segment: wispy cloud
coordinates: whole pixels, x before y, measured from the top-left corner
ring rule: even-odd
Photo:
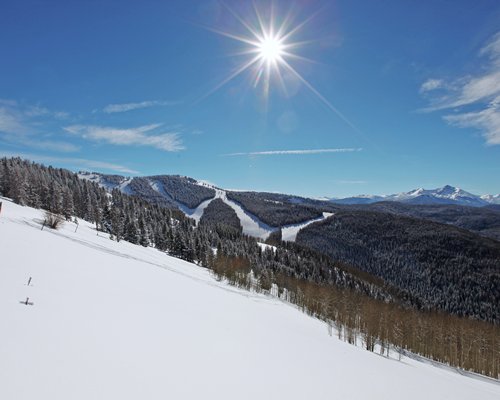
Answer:
[[[138,109],[141,109],[158,106],[168,106],[177,105],[181,103],[178,101],[162,101],[155,100],[151,101],[147,101],[127,103],[115,104],[109,104],[102,110],[106,113],[118,113],[130,111]]]
[[[22,113],[17,109],[17,106],[9,106],[5,104],[0,103],[0,132],[6,134],[24,134],[29,131],[29,127],[27,125],[24,121]]]
[[[367,181],[363,180],[335,180],[334,182],[338,184],[344,184],[349,185],[353,184],[355,185],[360,184],[364,184],[368,183]]]
[[[443,115],[443,119],[450,124],[461,127],[472,127],[480,130],[488,145],[500,145],[500,31],[490,39],[490,40],[478,53],[479,59],[483,62],[478,73],[461,77],[450,82],[439,79],[429,79],[421,85],[420,92],[428,98],[430,105],[422,111],[431,111],[456,109],[454,114]]]
[[[8,143],[16,145],[20,145],[38,149],[42,150],[59,152],[64,153],[78,152],[80,148],[74,144],[62,141],[41,139],[39,138],[32,138],[23,136],[0,135],[0,139]]]
[[[296,150],[274,150],[270,151],[248,152],[240,152],[234,153],[224,154],[224,156],[257,156],[280,155],[306,155],[315,154],[332,153],[336,153],[357,152],[362,151],[362,148],[330,148],[328,149],[318,149]]]
[[[21,157],[21,158],[43,163],[57,163],[73,167],[90,169],[95,170],[107,170],[125,174],[139,174],[139,172],[122,165],[94,160],[92,160],[81,158],[76,158],[56,157],[41,155],[25,153],[6,152],[0,151],[0,157]]]
[[[184,149],[179,132],[166,132],[155,134],[151,132],[160,128],[163,124],[151,124],[133,128],[121,128],[86,125],[74,125],[63,128],[68,132],[88,140],[99,142],[104,142],[116,145],[124,145],[147,146],[153,147],[162,150],[172,152],[180,151]]]
[[[488,145],[500,145],[500,97],[499,97],[489,103],[485,109],[478,111],[448,115],[442,117],[449,123],[461,127],[472,127],[481,129]]]
[[[63,119],[67,117],[67,114],[62,112],[54,112],[41,106],[21,105],[12,100],[0,100],[0,139],[9,144],[26,146],[46,150],[62,152],[74,152],[80,149],[76,146],[67,142],[48,139],[51,135],[40,131],[41,122],[45,121],[45,118],[54,119]]]
[[[441,79],[428,79],[428,80],[424,82],[421,86],[420,91],[422,93],[433,91],[442,88],[444,85],[444,81]]]

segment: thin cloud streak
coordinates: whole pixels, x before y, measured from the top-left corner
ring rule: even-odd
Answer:
[[[155,100],[153,101],[147,101],[128,103],[114,104],[110,104],[103,108],[103,112],[108,113],[118,113],[147,108],[158,106],[171,106],[180,104],[180,101],[161,101]]]
[[[294,150],[274,150],[270,151],[248,152],[241,152],[225,154],[222,156],[256,156],[279,155],[307,155],[316,154],[333,153],[337,153],[358,152],[364,150],[361,148],[332,148],[328,149],[316,149]]]
[[[71,143],[60,141],[33,139],[31,139],[22,135],[18,136],[10,135],[4,135],[0,134],[0,139],[9,144],[19,146],[19,145],[49,151],[54,151],[64,153],[70,153],[77,152],[81,149],[79,147]]]
[[[348,184],[346,185],[353,184],[367,184],[368,182],[364,180],[335,180],[334,182],[338,184]]]
[[[68,114],[61,112],[54,112],[46,108],[39,106],[20,106],[17,102],[10,100],[4,100],[0,99],[0,140],[11,145],[24,146],[45,150],[61,152],[75,152],[79,150],[79,146],[63,141],[46,139],[55,135],[41,132],[40,129],[46,119],[63,119],[67,118]]]
[[[2,102],[0,102],[0,132],[7,134],[25,134],[31,129],[25,122],[22,112],[15,106],[7,105],[2,105]]]

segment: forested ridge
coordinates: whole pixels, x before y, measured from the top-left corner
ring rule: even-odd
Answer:
[[[313,219],[318,218],[323,214],[320,210],[312,207],[285,202],[271,198],[266,198],[265,194],[253,192],[234,192],[228,191],[226,196],[230,199],[238,203],[246,210],[259,218],[263,222],[272,227],[279,227],[304,222]]]
[[[421,312],[407,307],[415,300],[395,284],[362,270],[359,266],[314,249],[309,245],[277,242],[277,247],[263,250],[253,238],[241,234],[236,223],[234,211],[215,199],[207,208],[207,213],[197,226],[180,211],[114,190],[110,194],[96,183],[80,179],[72,172],[62,169],[47,167],[17,158],[10,159],[2,158],[0,162],[0,193],[20,204],[49,210],[71,220],[74,215],[96,224],[96,229],[108,233],[114,241],[124,240],[140,245],[154,247],[169,254],[211,269],[216,276],[238,286],[266,291],[277,295],[335,326],[343,340],[356,342],[355,338],[361,338],[368,349],[373,351],[377,343],[383,350],[391,346],[412,351],[434,359],[484,374],[497,377],[500,371],[500,342],[499,328],[493,324],[434,312]],[[480,246],[467,256],[484,257],[489,260],[497,254],[494,246],[488,250]],[[490,267],[486,260],[480,269],[483,273]],[[446,243],[446,237],[443,242],[436,242],[438,247]],[[384,246],[388,244],[382,235]],[[439,256],[448,257],[445,252]],[[473,274],[470,279],[478,278]]]
[[[233,238],[241,236],[242,232],[242,227],[239,219],[235,211],[222,200],[218,198],[212,201],[205,209],[199,223],[201,227],[211,230],[216,230],[220,236],[228,236]]]
[[[344,209],[353,209],[377,211],[431,220],[437,222],[453,225],[462,228],[478,233],[484,236],[500,240],[500,206],[491,205],[480,207],[476,207],[446,204],[444,205],[412,205],[396,202],[379,202],[368,205],[358,206],[344,206]]]
[[[128,184],[128,188],[131,193],[140,198],[150,203],[173,209],[177,209],[176,203],[169,198],[164,196],[152,187],[150,183],[147,179],[138,177],[134,177]]]
[[[97,173],[93,173],[89,175],[99,176],[101,185],[110,188],[117,188],[122,184],[126,182],[126,188],[124,192],[141,198],[151,203],[174,209],[178,208],[178,203],[193,209],[206,200],[213,198],[215,195],[215,190],[209,187],[199,185],[194,179],[178,175],[164,175],[144,177],[135,177],[130,179],[117,175],[109,175]],[[84,178],[86,173],[81,173]]]
[[[500,242],[479,236],[455,227],[423,220],[384,213],[363,211],[341,211],[325,221],[313,224],[300,231],[297,237],[297,242],[329,255],[332,259],[342,261],[381,278],[388,283],[406,293],[412,304],[420,308],[438,308],[454,314],[472,316],[476,318],[498,323],[499,319],[500,289]]]
[[[158,182],[169,196],[176,201],[179,202],[192,209],[196,208],[200,204],[204,201],[215,197],[215,190],[211,188],[199,185],[198,185],[194,179],[186,177],[171,175],[163,175],[159,176],[148,177],[149,180]]]

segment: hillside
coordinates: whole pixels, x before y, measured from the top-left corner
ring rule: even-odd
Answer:
[[[380,278],[405,292],[412,303],[418,307],[429,308],[435,307],[458,315],[468,315],[497,323],[500,318],[498,307],[500,303],[500,242],[479,236],[462,229],[425,220],[378,212],[377,211],[340,211],[333,217],[309,226],[299,232],[297,242],[329,255],[332,259],[343,261]]]
[[[421,218],[452,225],[475,232],[487,237],[500,240],[500,209],[498,205],[493,205],[481,207],[475,207],[445,204],[446,205],[413,205],[395,202],[389,202],[385,201],[368,205],[348,207],[356,209],[378,211],[407,216]]]
[[[60,231],[40,230],[41,211],[19,206],[3,199],[3,210],[0,219],[0,241],[2,245],[2,262],[0,266],[0,311],[4,326],[0,334],[0,398],[7,399],[153,399],[176,398],[235,399],[278,398],[301,399],[305,398],[330,399],[333,393],[342,398],[400,399],[403,392],[406,399],[496,399],[500,394],[500,385],[490,380],[469,377],[405,357],[399,362],[350,345],[328,335],[324,324],[273,298],[236,289],[213,279],[208,270],[168,256],[158,250],[110,240],[102,231],[97,235],[92,226],[81,219],[76,233],[74,223],[66,223]],[[33,302],[32,307],[19,303],[27,297]]]

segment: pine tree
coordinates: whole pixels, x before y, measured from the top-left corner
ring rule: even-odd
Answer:
[[[74,207],[73,196],[69,188],[65,188],[63,191],[62,198],[62,214],[65,218],[68,222],[75,213]]]
[[[26,190],[27,187],[24,170],[20,166],[15,166],[11,172],[10,176],[10,180],[9,191],[7,192],[7,196],[11,197],[16,204],[25,205],[27,201],[27,197]]]
[[[61,187],[57,184],[56,183],[52,183],[49,187],[49,210],[52,212],[56,214],[62,214],[62,191]]]
[[[149,246],[149,236],[148,229],[147,229],[145,221],[142,215],[139,219],[138,224],[140,235],[140,239],[139,241],[140,245],[144,246],[145,247]]]
[[[124,240],[134,244],[138,244],[139,242],[140,236],[139,234],[137,225],[134,218],[131,218],[127,215],[125,223],[125,227]]]
[[[116,241],[118,242],[122,239],[123,235],[123,229],[124,219],[121,211],[118,207],[118,206],[113,205],[111,209],[111,232],[113,235]]]

